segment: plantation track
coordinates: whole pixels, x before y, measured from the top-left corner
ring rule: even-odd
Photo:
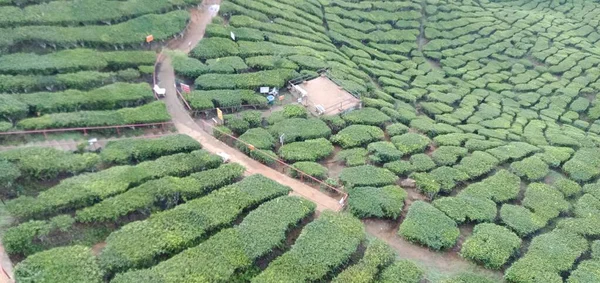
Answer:
[[[157,74],[160,86],[167,89],[165,101],[168,111],[171,116],[175,126],[180,133],[189,135],[201,143],[204,149],[213,153],[222,152],[227,153],[230,157],[232,162],[239,163],[247,168],[247,174],[261,174],[293,189],[293,194],[309,199],[317,204],[317,211],[330,210],[337,211],[341,208],[338,201],[315,189],[299,181],[285,175],[246,156],[246,155],[218,140],[208,133],[193,120],[177,97],[175,86],[175,76],[173,68],[169,59],[164,59],[159,66]],[[192,9],[192,18],[184,37],[177,40],[170,44],[168,44],[176,49],[188,53],[202,39],[207,24],[210,23],[210,14],[206,8],[198,10]],[[203,7],[221,1],[208,1],[204,0]]]

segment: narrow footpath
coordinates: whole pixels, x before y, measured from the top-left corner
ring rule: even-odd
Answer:
[[[214,153],[221,152],[228,154],[233,162],[238,163],[246,167],[248,174],[261,174],[282,184],[291,187],[294,195],[301,196],[316,203],[318,211],[328,210],[339,211],[341,207],[337,200],[330,197],[320,191],[250,158],[244,154],[213,137],[211,134],[206,132],[192,119],[182,103],[178,98],[175,87],[175,79],[174,70],[169,59],[165,57],[159,66],[157,72],[157,76],[160,86],[166,89],[166,97],[164,101],[171,116],[175,126],[180,133],[186,134],[192,137],[201,143],[206,150]],[[217,4],[221,1],[209,1],[205,0],[201,9],[192,9],[191,13],[192,15],[191,21],[183,37],[172,42],[168,46],[174,49],[188,53],[192,49],[194,48],[203,37],[207,24],[211,22],[212,17],[207,8],[209,4]]]

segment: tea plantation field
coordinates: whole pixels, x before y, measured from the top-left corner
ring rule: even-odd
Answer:
[[[600,174],[600,104],[598,99],[600,51],[597,47],[599,4],[591,1],[436,1],[340,1],[233,0],[222,3],[220,14],[208,27],[206,36],[188,57],[178,53],[177,75],[195,80],[196,91],[187,96],[195,110],[246,104],[246,92],[262,85],[283,86],[289,78],[328,68],[327,75],[348,91],[360,94],[364,108],[336,116],[312,117],[299,105],[288,105],[263,119],[260,112],[248,111],[225,116],[225,126],[218,129],[232,134],[262,151],[250,151],[245,143],[236,144],[240,150],[265,163],[272,164],[275,156],[330,184],[342,187],[349,193],[347,210],[359,218],[381,218],[400,225],[396,235],[413,243],[446,253],[458,252],[462,258],[492,270],[502,271],[507,282],[599,282],[600,278],[594,269],[600,263],[594,251],[598,246],[600,201],[598,178]],[[482,282],[478,279],[463,277],[453,282]],[[230,31],[236,35],[236,41],[230,40]],[[284,133],[284,145],[278,142]]]

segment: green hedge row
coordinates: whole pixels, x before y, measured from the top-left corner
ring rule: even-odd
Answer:
[[[98,265],[97,261],[90,248],[76,245],[74,246],[57,248],[39,253],[31,256],[18,264],[15,268],[15,280],[18,282],[80,282],[99,283],[103,282],[103,274]]]
[[[476,262],[483,264],[486,268],[499,269],[507,263],[512,257],[517,255],[521,246],[521,239],[515,233],[504,227],[491,223],[483,223],[474,227],[472,236],[466,239],[461,248],[461,256]]]
[[[133,268],[149,267],[155,264],[163,257],[168,257],[196,244],[209,233],[223,227],[231,225],[236,218],[249,209],[269,200],[289,193],[290,188],[281,185],[261,175],[253,175],[239,182],[213,192],[205,197],[194,200],[178,206],[171,210],[154,214],[148,220],[130,223],[110,235],[106,240],[107,245],[99,257],[102,268],[110,272],[121,272]]]
[[[385,125],[385,123],[390,122],[391,118],[379,110],[375,108],[364,108],[362,109],[354,110],[341,116],[348,124],[359,124],[375,126],[381,127]]]
[[[215,169],[211,169],[196,173],[185,178],[167,177],[157,180],[153,180],[145,183],[126,192],[104,200],[92,206],[77,211],[76,218],[79,222],[86,222],[90,223],[97,222],[117,221],[122,217],[134,212],[147,213],[156,210],[162,210],[170,208],[184,202],[197,198],[214,190],[230,184],[241,178],[245,170],[243,166],[234,163],[221,166]]]
[[[582,148],[575,153],[573,157],[562,166],[562,168],[569,176],[572,180],[579,182],[583,182],[588,181],[600,175],[600,152],[594,149],[588,148]]]
[[[343,162],[345,166],[350,167],[362,165],[365,165],[367,161],[368,153],[367,149],[361,148],[354,148],[350,149],[346,149],[339,152],[336,156],[336,160]]]
[[[216,89],[257,89],[263,86],[267,86],[281,88],[291,79],[298,76],[295,70],[287,69],[278,69],[276,70],[271,70],[248,73],[236,74],[208,74],[200,75],[195,81],[195,86],[199,89],[205,90]]]
[[[141,65],[154,65],[156,58],[156,53],[151,51],[124,51],[102,52],[90,49],[70,49],[42,55],[37,55],[33,53],[17,53],[0,56],[0,73],[17,75],[22,74],[28,75],[35,74],[47,74],[66,73],[79,71],[100,70],[108,69],[115,70],[124,69],[134,67]]]
[[[152,90],[149,85],[145,83],[141,84],[116,83],[110,85],[88,91],[68,90],[61,92],[47,92],[12,95],[6,98],[13,98],[23,103],[26,107],[27,113],[33,113],[40,115],[62,112],[72,112],[86,110],[115,110],[120,108],[140,106],[155,100]],[[0,95],[0,104],[5,100]],[[0,114],[9,115],[9,113],[3,113],[0,107]]]
[[[383,283],[393,283],[397,282],[408,283],[418,283],[423,281],[425,275],[425,271],[420,267],[416,264],[409,260],[404,259],[396,261],[391,265],[383,270],[380,275],[378,282]]]
[[[44,250],[53,244],[46,245],[47,239],[52,234],[56,234],[59,232],[68,232],[76,221],[69,215],[60,215],[45,221],[32,220],[10,228],[6,230],[2,238],[2,243],[5,248],[7,253],[13,255],[19,255],[28,256]]]
[[[188,135],[179,134],[150,139],[137,139],[113,141],[108,142],[99,155],[105,163],[122,165],[136,163],[157,158],[165,155],[169,155],[177,153],[183,153],[201,149],[201,144]]]
[[[340,174],[339,178],[342,183],[347,187],[378,187],[395,184],[398,179],[398,177],[388,170],[383,168],[376,167],[371,165],[363,165],[354,167],[344,168]]]
[[[23,43],[32,43],[46,44],[63,48],[69,48],[82,45],[109,48],[139,48],[145,41],[146,36],[152,34],[155,41],[164,41],[179,33],[186,28],[190,15],[187,11],[179,10],[163,14],[155,14],[145,15],[128,21],[113,25],[76,26],[70,27],[48,26],[26,26],[11,28],[0,29],[1,34],[6,35],[0,43],[0,50]]]
[[[301,142],[297,142],[286,144],[280,147],[279,152],[279,156],[284,160],[288,162],[307,161],[316,161],[321,160],[329,156],[333,153],[334,149],[333,145],[327,139],[323,138],[311,140],[306,140]]]
[[[410,241],[419,243],[435,250],[440,250],[449,248],[454,246],[459,236],[460,232],[455,222],[450,218],[430,204],[422,201],[415,201],[410,207],[408,213],[399,230],[399,235]]]
[[[527,253],[506,270],[505,275],[505,279],[509,282],[535,282],[541,278],[545,282],[563,282],[560,273],[571,270],[576,260],[589,249],[589,243],[585,238],[566,230],[557,229],[533,238],[528,248]]]
[[[76,154],[52,148],[42,147],[24,147],[26,148],[13,149],[0,152],[0,160],[4,159],[11,162],[16,165],[20,172],[22,177],[37,180],[43,180],[54,179],[61,175],[66,174],[74,175],[82,172],[95,171],[100,164],[100,157],[92,153]]]
[[[408,133],[401,135],[392,137],[391,142],[404,154],[410,154],[424,152],[427,147],[430,144],[431,140],[425,136],[419,134],[413,133]]]
[[[306,178],[308,177],[299,172],[300,171],[309,175],[319,180],[326,180],[328,177],[328,169],[320,164],[315,162],[305,161],[300,162],[293,163],[293,168],[298,170],[290,170],[290,175],[295,178]],[[307,181],[313,181],[308,179],[307,179]]]
[[[243,271],[251,267],[256,260],[283,246],[286,239],[286,232],[293,228],[301,221],[313,213],[316,207],[313,203],[297,197],[289,196],[284,196],[265,203],[249,213],[237,227],[221,231],[196,247],[190,248],[150,269],[134,271],[117,275],[112,282],[119,283],[145,282],[158,280],[162,282],[183,281],[225,282],[233,281],[244,276]]]
[[[497,213],[496,203],[489,199],[466,196],[460,196],[458,197],[445,197],[434,200],[432,204],[451,218],[458,223],[471,222],[492,222],[495,220]]]
[[[171,119],[163,101],[157,101],[139,107],[131,108],[124,108],[117,110],[95,111],[84,111],[64,113],[47,114],[39,117],[23,119],[17,123],[17,127],[26,130],[36,130],[62,128],[89,127],[108,126],[153,123],[165,122]]]
[[[463,158],[459,164],[455,165],[455,168],[461,170],[469,175],[470,179],[474,179],[490,172],[496,168],[499,165],[500,161],[493,156],[488,153],[480,151],[475,151],[470,155]]]
[[[384,139],[385,133],[379,128],[374,126],[362,125],[350,125],[339,132],[335,135],[331,137],[331,141],[335,144],[337,144],[344,148],[348,148],[367,145],[372,142]]]
[[[331,134],[331,130],[324,122],[319,119],[290,118],[276,123],[268,129],[274,137],[280,137],[283,135],[284,144],[287,143],[308,140],[322,138],[329,138]]]
[[[384,141],[380,141],[378,142],[370,143],[367,147],[370,154],[370,160],[376,163],[382,164],[390,162],[400,160],[404,154],[396,148],[394,144],[390,142]]]
[[[407,197],[406,191],[398,186],[392,185],[378,188],[374,187],[357,187],[349,189],[348,205],[351,213],[359,218],[371,218],[369,217],[395,219],[399,217],[404,206],[404,202]]]
[[[59,184],[41,193],[36,197],[21,197],[7,203],[6,208],[12,216],[23,219],[27,219],[55,214],[64,211],[87,206],[104,199],[123,192],[146,181],[166,176],[184,176],[197,171],[218,167],[222,162],[221,158],[201,150],[187,154],[183,153],[162,157],[154,161],[147,161],[134,166],[123,166],[113,167],[96,173],[77,176],[64,180]]]
[[[147,14],[158,13],[179,8],[186,5],[198,4],[197,0],[174,1],[164,0],[146,0],[107,2],[99,5],[97,1],[86,0],[75,3],[64,1],[54,1],[47,4],[36,5],[32,5],[22,8],[11,6],[0,7],[0,26],[49,25],[72,25],[102,23],[103,24],[112,24],[132,18]]]
[[[349,267],[336,276],[332,281],[334,283],[350,283],[371,282],[375,282],[381,270],[392,264],[394,262],[396,255],[393,249],[392,249],[384,242],[378,239],[375,239],[370,241],[361,260],[356,264]]]
[[[224,90],[196,91],[192,91],[191,93],[184,94],[185,99],[187,100],[193,110],[199,111],[213,109],[219,107],[239,107],[243,105],[252,105],[267,106],[267,98],[251,90]]]
[[[503,203],[517,198],[519,194],[521,186],[521,181],[519,177],[503,169],[497,172],[493,175],[479,182],[470,184],[470,185],[459,193],[459,196],[467,196],[480,197],[490,199],[497,203]]]
[[[361,222],[347,214],[342,214],[325,211],[314,221],[306,226],[290,250],[270,263],[266,269],[251,281],[258,283],[265,282],[302,282],[322,280],[325,276],[344,266],[350,259],[365,238],[364,228]]]
[[[239,137],[239,140],[245,142],[245,143],[240,142],[236,142],[236,147],[244,153],[249,154],[250,150],[246,143],[254,146],[255,148],[265,150],[271,150],[274,148],[276,140],[268,131],[262,128],[252,128],[247,131]]]

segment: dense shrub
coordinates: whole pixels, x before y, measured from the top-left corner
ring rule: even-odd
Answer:
[[[34,130],[58,128],[65,128],[88,127],[103,126],[126,125],[165,122],[170,120],[170,116],[166,109],[166,105],[162,102],[158,101],[134,108],[123,108],[118,110],[96,111],[81,111],[77,112],[49,114],[38,117],[24,119],[18,122],[17,126],[26,130]]]
[[[247,131],[250,127],[250,126],[249,122],[235,115],[231,114],[232,115],[225,115],[223,118],[225,126],[226,126],[230,129],[237,135],[241,135]]]
[[[473,231],[473,235],[466,240],[462,245],[461,256],[482,264],[487,268],[498,269],[508,262],[511,257],[516,255],[521,246],[521,240],[517,235],[506,228],[492,223],[484,223],[476,225]]]
[[[487,150],[486,152],[492,155],[497,158],[501,162],[512,160],[519,160],[523,158],[532,153],[541,151],[541,149],[537,147],[527,143],[521,142],[513,142],[506,145],[501,146],[496,148]]]
[[[383,131],[379,128],[374,126],[360,125],[350,125],[339,132],[335,135],[331,137],[331,141],[335,144],[337,144],[344,148],[348,148],[367,145],[369,143],[383,139],[385,135]]]
[[[441,283],[495,283],[499,282],[498,280],[494,280],[487,277],[485,275],[472,273],[468,273],[464,272],[466,273],[461,273],[445,280],[441,281]]]
[[[559,273],[571,270],[574,263],[581,255],[590,248],[586,239],[571,232],[561,229],[540,235],[534,238],[529,246],[527,253],[506,270],[505,275],[505,279],[509,282],[535,282],[538,278],[543,278],[544,282],[562,282]]]
[[[297,225],[297,223],[314,212],[315,208],[314,204],[298,197],[284,196],[265,203],[249,213],[237,227],[223,230],[199,245],[186,250],[150,269],[133,271],[117,275],[112,282],[148,282],[148,280],[159,280],[167,282],[182,280],[201,280],[209,282],[218,281],[233,281],[244,276],[240,271],[252,267],[253,262],[283,245],[286,238],[286,232]],[[235,260],[231,260],[231,255],[236,255]]]
[[[457,169],[451,167],[443,166],[435,169],[429,172],[430,177],[437,182],[440,186],[440,190],[447,193],[451,192],[459,183],[467,180],[469,175]]]
[[[424,270],[411,261],[403,259],[404,260],[398,260],[388,267],[381,272],[380,277],[378,282],[385,283],[392,283],[396,282],[407,283],[417,283],[422,281],[425,274]]]
[[[377,187],[356,187],[349,190],[348,204],[350,212],[359,218],[367,218],[371,217],[396,219],[401,214],[407,194],[401,187],[391,185],[390,186],[375,188]]]
[[[387,134],[391,137],[404,134],[408,132],[409,128],[403,124],[401,123],[396,123],[388,125],[387,125],[385,129]]]
[[[576,195],[580,193],[582,189],[580,185],[576,182],[568,179],[566,178],[561,178],[557,180],[552,184],[553,187],[563,193],[564,196],[569,197]]]
[[[548,221],[559,216],[563,212],[567,212],[570,208],[570,203],[566,200],[564,198],[563,194],[547,185],[542,183],[532,183],[527,188],[525,192],[525,196],[522,201],[522,205],[532,210],[537,216],[546,221]]]
[[[562,168],[569,176],[569,177],[575,181],[582,182],[588,181],[597,176],[600,175],[600,152],[594,149],[584,148],[577,151],[572,158],[563,165]]]
[[[363,165],[354,167],[344,168],[340,174],[339,178],[342,183],[347,187],[353,187],[368,186],[379,187],[393,184],[397,181],[398,177],[391,172],[385,169],[376,167],[371,165]]]
[[[122,164],[135,163],[160,157],[160,156],[192,151],[201,149],[201,144],[189,136],[185,135],[171,135],[154,139],[137,139],[129,140],[111,141],[105,146],[100,155],[103,161],[107,163]]]
[[[413,242],[417,242],[435,250],[439,250],[449,248],[455,245],[460,233],[454,221],[433,206],[423,201],[415,201],[410,207],[406,218],[400,226],[399,235]]]
[[[295,142],[284,145],[280,147],[279,152],[279,156],[284,160],[288,162],[305,161],[317,161],[325,158],[329,156],[333,153],[334,148],[332,144],[327,139],[323,138],[311,140],[307,140],[300,142]]]
[[[526,158],[521,161],[517,161],[512,163],[510,167],[518,176],[527,178],[530,181],[534,181],[539,180],[545,177],[549,172],[549,166],[541,159],[534,156]]]
[[[593,260],[587,260],[580,262],[576,270],[572,271],[566,282],[572,283],[595,282],[600,282],[600,274],[598,274],[598,270],[600,270],[600,260],[595,259]]]
[[[7,203],[7,210],[15,217],[27,219],[54,214],[66,210],[74,209],[86,206],[123,192],[146,181],[167,176],[183,176],[201,170],[218,167],[222,162],[221,158],[200,150],[187,154],[183,153],[162,157],[154,161],[147,161],[134,166],[123,166],[113,167],[96,173],[81,175],[64,180],[59,184],[41,193],[36,197],[20,197]]]
[[[393,249],[392,249],[384,242],[378,239],[374,239],[369,242],[362,259],[356,264],[351,266],[344,270],[334,278],[332,282],[337,283],[351,283],[370,282],[374,282],[377,276],[381,271],[392,263],[393,263],[396,255]]]
[[[339,132],[341,130],[347,126],[346,122],[338,115],[335,115],[331,116],[321,116],[321,118],[320,119],[324,121],[331,129],[334,134]]]
[[[19,282],[83,282],[98,283],[103,282],[103,274],[90,248],[74,245],[76,246],[62,247],[38,253],[27,258],[15,267],[15,279]]]
[[[4,159],[16,165],[22,177],[38,180],[43,180],[52,179],[64,174],[69,174],[74,175],[83,172],[96,170],[101,160],[99,156],[92,153],[76,154],[61,150],[48,147],[24,147],[0,152],[0,159]]]
[[[238,55],[239,51],[238,44],[232,40],[227,38],[211,37],[200,41],[196,47],[191,51],[190,55],[195,58],[202,59],[202,60],[229,56]]]
[[[367,161],[368,150],[364,148],[353,148],[351,149],[346,149],[339,152],[336,156],[336,160],[341,160],[346,166],[350,167],[354,166],[365,165]]]
[[[528,209],[522,206],[515,205],[509,204],[504,204],[500,210],[500,217],[503,223],[505,224],[521,236],[526,236],[544,227],[547,223],[545,219],[537,215]]]
[[[467,149],[462,147],[448,146],[441,146],[434,151],[431,156],[437,165],[443,166],[444,165],[449,165],[447,166],[453,165],[461,158],[467,155],[468,153]]]
[[[493,156],[485,152],[477,151],[470,155],[463,158],[459,164],[454,167],[468,174],[471,179],[477,178],[490,172],[499,164],[499,160]]]
[[[391,118],[375,108],[362,108],[364,109],[354,110],[341,116],[348,124],[361,124],[365,125],[378,126],[380,127],[391,120]]]
[[[443,212],[458,223],[471,222],[492,222],[496,219],[497,211],[496,204],[489,199],[465,196],[458,197],[447,197],[436,199],[432,204],[438,209]]]
[[[436,167],[436,165],[433,161],[428,155],[424,154],[415,154],[410,157],[410,161],[413,169],[416,172],[421,172],[428,171]]]
[[[94,205],[78,211],[76,217],[79,222],[94,222],[117,221],[121,217],[137,211],[144,212],[170,208],[183,202],[205,195],[211,191],[230,184],[240,179],[245,171],[244,167],[235,163],[220,166],[215,169],[211,169],[196,173],[185,178],[167,177],[157,180],[153,180],[145,183],[126,192],[104,200]]]
[[[306,226],[290,250],[270,263],[264,271],[254,278],[252,282],[295,282],[318,281],[334,270],[339,268],[348,261],[351,255],[355,253],[361,241],[365,238],[364,229],[362,223],[349,215],[324,211],[319,218]]]
[[[257,94],[251,90],[235,90],[223,89],[221,90],[195,91],[184,94],[185,99],[187,100],[193,110],[199,111],[212,109],[216,107],[239,107],[242,105],[252,105],[265,106],[267,105],[267,101],[265,97]]]
[[[283,139],[284,143],[288,143],[298,141],[321,138],[328,138],[331,134],[331,130],[322,120],[317,119],[290,118],[277,123],[270,127],[269,130],[271,134],[277,137],[284,135]]]
[[[373,162],[378,163],[385,163],[398,160],[402,158],[403,153],[398,150],[392,143],[384,141],[370,143],[367,148],[370,154],[371,154],[370,158]]]
[[[570,159],[570,158],[575,151],[571,148],[565,147],[559,147],[543,146],[541,147],[544,151],[535,155],[542,159],[543,161],[547,163],[552,167],[558,167],[564,162]]]
[[[254,128],[249,130],[239,137],[239,140],[246,143],[236,142],[236,147],[242,151],[246,153],[250,153],[250,150],[246,144],[247,143],[253,146],[258,149],[268,150],[272,149],[275,145],[276,139],[266,130],[262,128]]]
[[[408,161],[404,160],[400,160],[398,161],[391,162],[384,164],[384,168],[389,170],[395,174],[399,176],[405,176],[410,174],[413,170],[413,165]]]
[[[268,86],[280,88],[284,86],[289,80],[297,76],[296,70],[286,69],[279,69],[277,70],[271,70],[237,74],[203,74],[196,79],[194,83],[197,88],[202,90],[221,89],[250,89],[254,90],[259,88],[262,86]]]
[[[112,233],[106,240],[107,245],[100,256],[100,262],[103,269],[110,272],[125,271],[131,268],[147,267],[155,264],[161,256],[168,256],[181,251],[195,244],[210,232],[229,225],[244,211],[276,197],[288,194],[290,189],[260,175],[252,175],[237,183],[213,192],[205,197],[190,201],[171,210],[155,214],[146,220],[131,223]],[[205,221],[197,221],[197,219],[205,219]]]
[[[53,245],[47,245],[46,239],[52,234],[69,231],[75,221],[70,215],[61,215],[50,219],[47,221],[29,221],[13,227],[6,230],[3,236],[2,241],[7,253],[14,255],[19,255],[28,256],[41,251]]]
[[[407,133],[402,135],[393,137],[391,139],[392,143],[404,154],[410,154],[422,152],[426,149],[430,142],[430,139],[422,135],[414,133]]]
[[[471,184],[458,195],[464,195],[487,198],[499,203],[506,202],[513,199],[516,199],[520,191],[521,181],[519,177],[503,169],[480,182]]]
[[[574,206],[574,212],[575,216],[580,217],[592,217],[600,213],[600,200],[590,194],[585,194],[580,197],[577,201]]]
[[[438,194],[441,189],[441,186],[435,179],[431,174],[425,173],[414,173],[409,176],[415,181],[416,188],[423,194],[426,195],[428,199],[432,199]],[[411,166],[412,169],[412,163]]]
[[[327,168],[319,164],[319,163],[307,161],[297,162],[293,164],[293,168],[303,172],[317,179],[321,180],[325,180],[328,176],[328,172]],[[300,178],[302,177],[306,178],[306,176],[295,170],[291,169],[290,172],[291,175],[296,178]]]

